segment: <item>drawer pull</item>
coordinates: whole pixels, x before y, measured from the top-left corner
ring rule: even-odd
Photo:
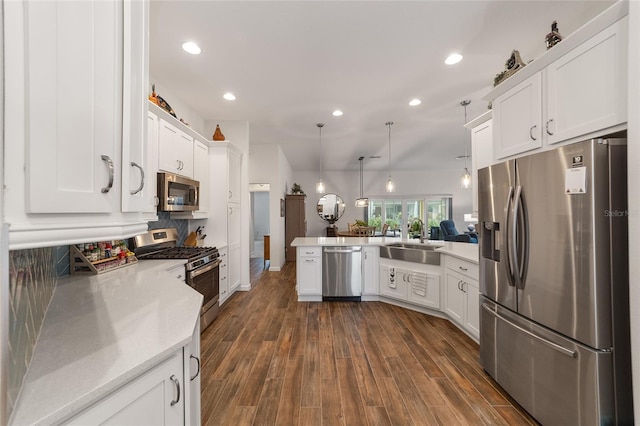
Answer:
[[[467,270],[468,272],[468,268],[467,268],[460,266],[459,265],[459,269],[466,272]]]

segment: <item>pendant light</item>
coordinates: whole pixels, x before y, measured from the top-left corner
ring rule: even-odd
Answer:
[[[463,140],[464,149],[465,155],[464,153],[465,164],[464,171],[461,177],[461,187],[466,189],[471,186],[471,175],[468,170],[467,165],[467,159],[468,157],[466,139],[466,129],[464,126],[467,122],[467,106],[472,102],[469,100],[464,100],[459,103],[464,107]]]
[[[360,165],[360,196],[355,202],[355,206],[358,207],[368,207],[368,202],[369,202],[368,198],[364,197],[363,194],[363,164],[364,156],[360,156],[362,157],[359,157]]]
[[[321,142],[322,138],[321,135],[322,127],[325,125],[322,123],[317,123],[316,125],[319,129],[319,170],[320,173],[319,180],[316,184],[316,193],[320,194],[324,194],[326,191],[325,184],[323,183],[322,176],[322,146]]]
[[[386,191],[390,193],[395,191],[395,185],[391,177],[390,166],[391,168],[391,127],[394,123],[390,121],[385,124],[388,126],[388,131],[389,135],[388,144],[389,153],[388,158],[388,180],[386,186]]]

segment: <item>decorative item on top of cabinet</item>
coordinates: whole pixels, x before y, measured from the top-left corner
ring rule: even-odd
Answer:
[[[496,86],[509,77],[514,74],[526,65],[521,59],[519,51],[514,49],[505,64],[505,70],[497,75],[494,79],[494,86]]]
[[[304,192],[299,184],[294,182],[291,189],[291,194],[293,195],[297,195],[304,194]]]
[[[216,128],[212,137],[213,140],[216,141],[225,141],[225,137],[220,128],[219,125],[216,125]]]
[[[554,20],[551,26],[551,32],[546,36],[545,41],[547,50],[551,48],[557,44],[563,39],[558,30],[557,23],[556,21],[555,21]]]
[[[174,117],[177,118],[177,117],[174,111],[171,107],[161,96],[157,95],[158,106]]]
[[[158,97],[155,91],[155,84],[152,84],[152,92],[149,96],[148,98],[150,102],[155,103],[153,104],[158,105],[159,101],[158,102]]]

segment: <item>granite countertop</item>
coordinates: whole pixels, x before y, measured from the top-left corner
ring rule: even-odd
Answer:
[[[166,271],[181,264],[185,260],[145,260],[131,266],[96,276],[70,276],[59,280],[45,318],[19,398],[12,414],[10,424],[19,425],[33,424],[40,425],[57,423],[84,409],[141,374],[190,342],[200,312],[203,296]]]
[[[438,247],[435,249],[443,254],[449,255],[478,264],[479,256],[479,248],[478,244],[451,242],[447,242],[440,240],[426,240],[421,244],[418,239],[411,239],[395,237],[298,237],[293,240],[291,245],[295,247],[326,246],[382,246],[395,243],[402,243],[432,245]]]

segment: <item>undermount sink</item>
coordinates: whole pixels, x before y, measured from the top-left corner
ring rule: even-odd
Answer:
[[[434,265],[440,265],[440,253],[435,250],[436,246],[422,244],[400,243],[394,243],[380,247],[380,257],[385,258],[410,262]]]

